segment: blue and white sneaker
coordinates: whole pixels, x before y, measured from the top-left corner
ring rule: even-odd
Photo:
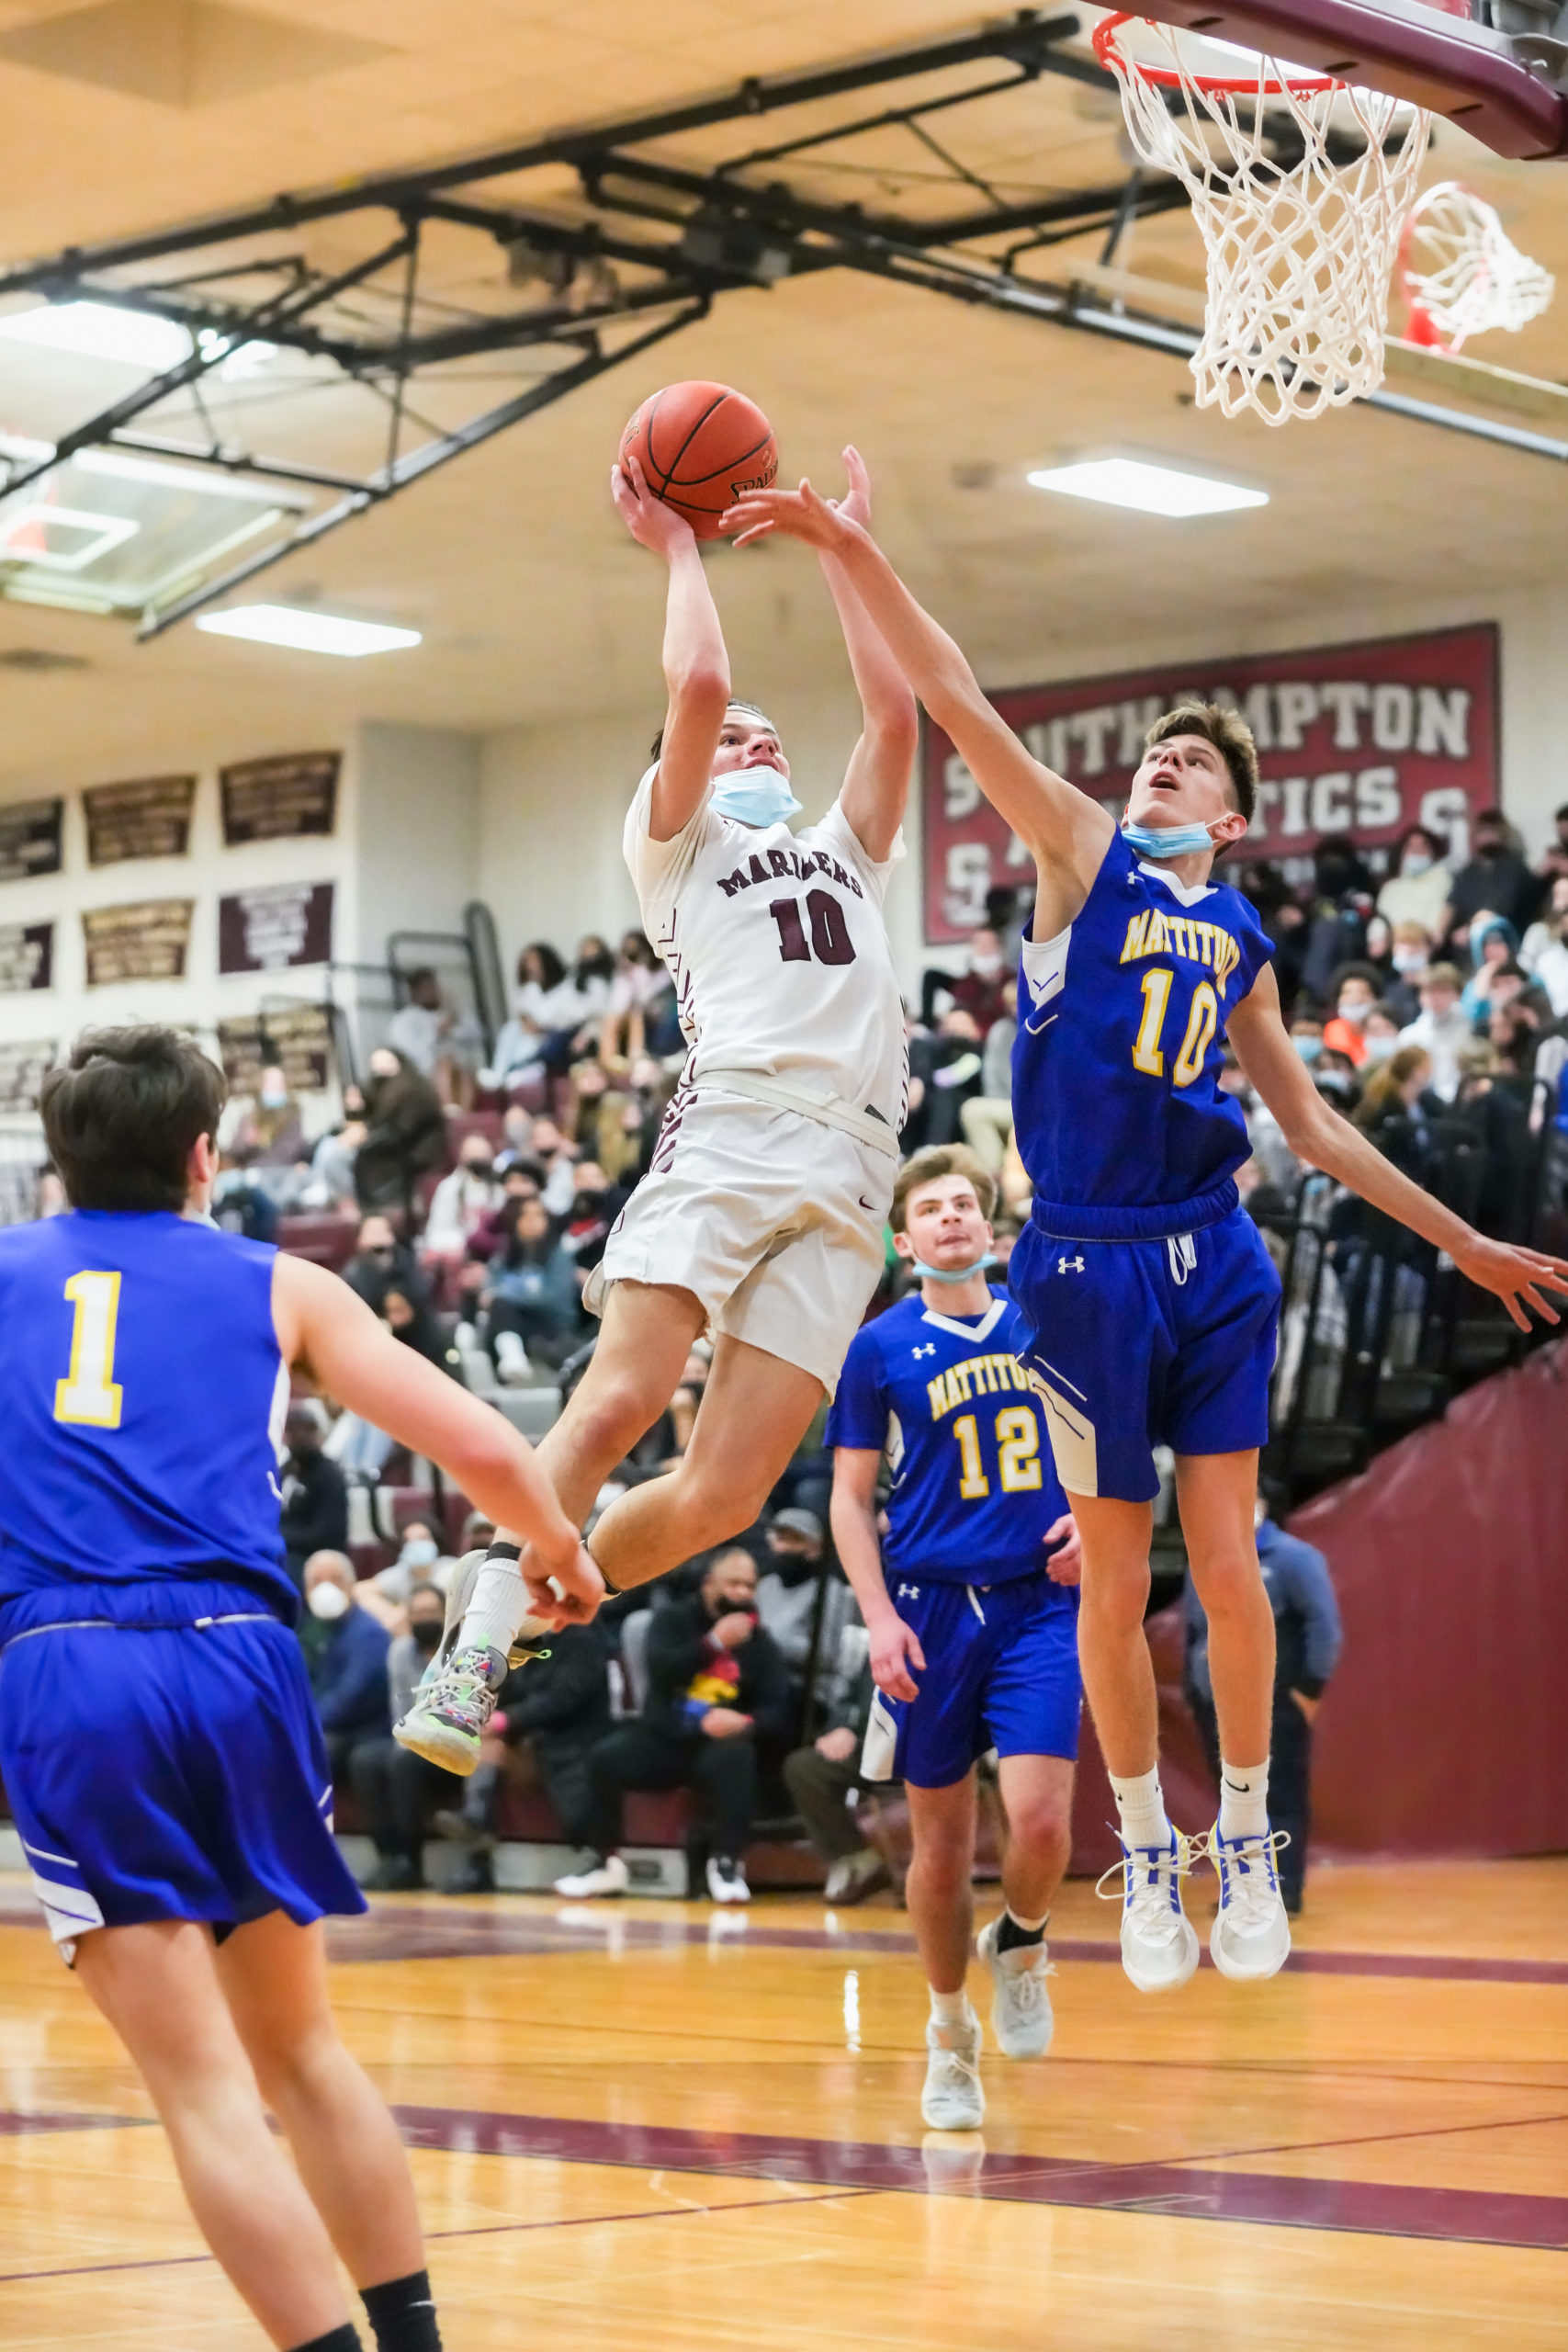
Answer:
[[[1274,1856],[1284,1833],[1226,1838],[1216,1825],[1207,1842],[1207,1853],[1220,1879],[1220,1906],[1211,1933],[1210,1951],[1216,1968],[1232,1982],[1258,1982],[1274,1976],[1282,1966],[1292,1949],[1290,1927],[1278,1881]]]
[[[1105,1899],[1116,1899],[1105,1882],[1120,1875],[1122,1882],[1121,1948],[1124,1971],[1136,1989],[1146,1994],[1176,1989],[1190,1980],[1199,1964],[1200,1941],[1182,1907],[1180,1880],[1191,1869],[1191,1849],[1186,1838],[1174,1828],[1166,1846],[1131,1847],[1122,1839],[1123,1860],[1103,1875],[1096,1890]]]

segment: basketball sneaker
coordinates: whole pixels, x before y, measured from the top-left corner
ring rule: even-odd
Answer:
[[[553,1893],[569,1900],[581,1900],[624,1895],[630,1884],[628,1866],[620,1855],[613,1854],[603,1860],[597,1860],[586,1871],[567,1875],[553,1883]]]
[[[480,1645],[456,1651],[433,1681],[423,1682],[407,1714],[393,1728],[395,1741],[432,1764],[465,1778],[472,1773],[479,1761],[481,1738],[495,1710],[499,1692],[510,1668],[504,1653]]]
[[[964,2029],[943,2029],[931,2020],[927,2027],[928,2066],[921,2101],[921,2115],[929,2130],[963,2132],[980,2129],[986,2106],[978,2068],[984,2039],[979,2020],[972,2009],[968,2009]]]
[[[713,1856],[707,1861],[705,1871],[706,1883],[710,1899],[718,1905],[744,1905],[750,1903],[750,1894],[742,1862],[723,1856]]]
[[[991,1973],[994,1988],[991,2014],[992,2029],[1001,2053],[1012,2059],[1038,2059],[1048,2052],[1054,2032],[1054,2015],[1046,1986],[1048,1962],[1045,1942],[998,1951],[1001,1921],[1000,1914],[982,1930],[976,1939],[976,1954]]]
[[[1291,1932],[1275,1866],[1276,1834],[1225,1838],[1216,1826],[1206,1847],[1220,1880],[1220,1905],[1211,1934],[1210,1951],[1216,1968],[1232,1982],[1266,1981],[1279,1972],[1291,1951]]]
[[[1104,1874],[1096,1890],[1105,1899],[1115,1899],[1114,1890],[1107,1891],[1106,1880],[1122,1877],[1121,1945],[1124,1972],[1138,1991],[1151,1993],[1178,1988],[1190,1979],[1199,1963],[1199,1939],[1182,1907],[1180,1880],[1191,1868],[1191,1849],[1184,1835],[1173,1829],[1168,1845],[1138,1849],[1123,1844],[1123,1860]]]

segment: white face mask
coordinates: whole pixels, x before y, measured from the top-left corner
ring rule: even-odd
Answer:
[[[1431,869],[1434,861],[1428,853],[1417,849],[1407,852],[1402,863],[1401,873],[1405,878],[1416,878]]]
[[[1380,1063],[1390,1058],[1397,1049],[1397,1038],[1382,1035],[1375,1035],[1365,1039],[1366,1060],[1372,1063]]]
[[[340,1585],[331,1580],[324,1580],[312,1587],[307,1597],[307,1604],[312,1615],[324,1622],[342,1620],[352,1605],[349,1597]]]
[[[1354,1026],[1359,1027],[1364,1023],[1371,1008],[1370,1001],[1341,1001],[1337,1008],[1338,1017]]]
[[[1402,975],[1414,974],[1426,968],[1428,959],[1422,950],[1396,947],[1393,951],[1392,960],[1394,970]]]
[[[995,979],[1004,969],[1003,958],[998,955],[972,956],[970,959],[970,969],[973,976],[987,980]]]

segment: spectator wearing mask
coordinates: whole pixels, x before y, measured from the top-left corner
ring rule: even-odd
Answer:
[[[305,1144],[299,1108],[290,1091],[282,1068],[270,1064],[261,1070],[255,1093],[248,1102],[243,1098],[232,1099],[221,1120],[219,1139],[222,1148],[248,1150],[254,1165],[274,1169],[288,1168],[309,1156]]]
[[[396,1339],[441,1369],[451,1371],[448,1345],[435,1313],[422,1291],[403,1288],[394,1283],[389,1284],[382,1300],[381,1317]]]
[[[573,1055],[577,1035],[590,1016],[590,1004],[552,944],[537,941],[525,947],[519,960],[514,1017],[501,1031],[486,1081],[503,1086],[564,1074]]]
[[[407,1610],[414,1593],[429,1587],[445,1596],[457,1563],[443,1555],[432,1522],[412,1518],[403,1524],[398,1559],[361,1585],[358,1595],[360,1605],[374,1613],[392,1634],[407,1631]]]
[[[407,974],[408,1001],[394,1014],[388,1027],[388,1044],[432,1083],[438,1083],[444,1048],[456,1025],[456,1014],[446,1001],[435,971],[425,967]]]
[[[502,1198],[497,1207],[482,1216],[470,1238],[468,1250],[471,1258],[487,1262],[497,1255],[510,1238],[518,1206],[525,1200],[540,1198],[545,1176],[543,1166],[530,1159],[516,1159],[506,1169],[502,1178]]]
[[[1382,997],[1403,1027],[1416,1017],[1420,1009],[1418,992],[1419,978],[1433,962],[1434,937],[1418,922],[1400,922],[1393,927],[1390,960],[1392,970],[1383,981]]]
[[[1330,991],[1337,1007],[1335,1015],[1323,1028],[1324,1048],[1344,1054],[1358,1070],[1367,1057],[1364,1027],[1367,1016],[1378,1000],[1380,977],[1372,967],[1364,963],[1343,966],[1333,977]]]
[[[503,1197],[502,1183],[494,1170],[493,1148],[483,1135],[472,1134],[465,1137],[459,1149],[457,1165],[434,1188],[420,1248],[423,1260],[445,1268],[456,1268],[466,1257],[470,1240],[484,1218],[501,1206]]]
[[[434,1810],[462,1790],[462,1781],[399,1747],[389,1735],[363,1741],[354,1751],[350,1778],[361,1816],[377,1849],[378,1862],[365,1884],[374,1892],[409,1892],[423,1887],[423,1849]],[[440,1591],[433,1585],[414,1588],[408,1605],[408,1630],[386,1647],[381,1676],[382,1703],[394,1723],[408,1710],[427,1665],[441,1644],[446,1607]]]
[[[1568,871],[1548,878],[1548,895],[1540,913],[1525,933],[1517,954],[1522,968],[1534,977],[1538,956],[1554,943],[1556,926],[1561,917],[1568,912]]]
[[[341,1554],[348,1540],[347,1492],[344,1473],[322,1451],[322,1430],[316,1412],[306,1403],[289,1407],[283,1430],[287,1451],[281,1472],[282,1500],[280,1528],[289,1574],[302,1586],[307,1559],[320,1552]]]
[[[364,1745],[387,1739],[389,1734],[388,1672],[389,1635],[383,1624],[355,1602],[355,1580],[352,1563],[341,1550],[324,1549],[313,1553],[304,1567],[304,1600],[314,1627],[324,1629],[307,1648],[309,1668],[333,1782],[351,1778],[354,1757]]]
[[[276,1242],[279,1212],[261,1176],[254,1146],[240,1145],[222,1156],[221,1170],[212,1192],[210,1209],[214,1222],[225,1230],[240,1234],[250,1239],[268,1243]]]
[[[1477,1035],[1484,1032],[1494,1001],[1494,983],[1499,974],[1507,973],[1524,978],[1516,960],[1519,939],[1512,925],[1499,916],[1483,916],[1472,923],[1470,945],[1473,967],[1461,997],[1461,1007]]]
[[[542,1199],[520,1201],[508,1238],[490,1264],[485,1339],[502,1384],[523,1384],[532,1377],[531,1355],[554,1368],[570,1352],[581,1325],[581,1300],[570,1255],[560,1241]]]
[[[343,1279],[375,1312],[379,1314],[388,1286],[395,1283],[408,1294],[422,1288],[413,1250],[400,1236],[390,1217],[379,1212],[362,1216],[356,1236],[355,1250],[343,1269]]]
[[[405,1057],[385,1044],[371,1053],[366,1089],[367,1129],[355,1159],[355,1183],[361,1208],[409,1209],[419,1177],[444,1164],[447,1150],[445,1114],[434,1086]]]
[[[1536,871],[1539,878],[1549,888],[1557,881],[1568,882],[1568,802],[1555,809],[1553,820],[1553,835],[1537,863]]]
[[[641,930],[631,930],[623,936],[601,1028],[599,1056],[607,1071],[625,1070],[644,1053],[671,1050],[663,1041],[668,1023],[665,999],[673,1011],[673,986],[658,953]]]
[[[814,1847],[828,1867],[824,1898],[829,1905],[856,1905],[888,1882],[889,1874],[884,1857],[866,1843],[848,1799],[860,1783],[860,1759],[875,1689],[868,1658],[840,1702],[832,1709],[828,1725],[813,1743],[795,1749],[784,1761],[784,1780]],[[886,1793],[888,1783],[877,1783],[879,1793]]]
[[[321,1136],[315,1148],[306,1198],[317,1206],[352,1209],[357,1202],[354,1172],[356,1152],[366,1135],[364,1094],[357,1086],[350,1082],[342,1089],[343,1117],[338,1125]]]
[[[1364,1076],[1369,1068],[1387,1061],[1397,1049],[1400,1034],[1405,1024],[1402,1017],[1387,1002],[1379,1002],[1371,1007],[1362,1024],[1361,1032],[1367,1051],[1361,1070]]]
[[[1511,845],[1511,830],[1500,808],[1479,814],[1474,823],[1472,857],[1454,877],[1450,903],[1450,919],[1455,937],[1469,932],[1483,912],[1501,917],[1513,925],[1516,940],[1534,915],[1541,884]]]
[[[439,1834],[470,1848],[473,1865],[461,1883],[461,1892],[488,1891],[492,1883],[489,1859],[494,1845],[497,1805],[506,1775],[508,1756],[527,1745],[566,1843],[581,1848],[589,1842],[592,1826],[588,1761],[592,1747],[612,1730],[605,1629],[597,1622],[585,1626],[569,1626],[550,1636],[548,1654],[507,1681],[482,1743],[479,1765],[466,1784],[460,1808],[437,1811],[433,1823]]]
[[[957,977],[939,970],[927,971],[922,983],[922,1020],[927,1027],[934,1026],[942,1000],[967,1013],[975,1025],[975,1034],[982,1042],[992,1025],[1007,1010],[1003,989],[1010,976],[999,935],[988,923],[976,928],[969,936],[965,971]]]
[[[1431,831],[1418,824],[1408,828],[1396,843],[1391,859],[1389,875],[1377,893],[1377,911],[1396,930],[1406,924],[1419,925],[1433,942],[1443,936],[1447,929],[1452,877],[1442,862],[1447,848]]]
[[[623,1187],[610,1183],[602,1166],[594,1160],[581,1161],[574,1170],[574,1198],[560,1238],[570,1256],[580,1283],[601,1260],[611,1229],[630,1195]]]
[[[1444,1102],[1451,1102],[1460,1085],[1460,1052],[1473,1040],[1473,1033],[1460,1003],[1463,984],[1461,973],[1452,964],[1434,964],[1422,977],[1419,988],[1420,1014],[1400,1033],[1400,1046],[1420,1046],[1428,1055],[1432,1067],[1431,1089]]]
[[[1286,1910],[1295,1917],[1302,1910],[1311,1821],[1310,1781],[1313,1724],[1341,1651],[1343,1627],[1325,1555],[1276,1526],[1261,1496],[1256,1507],[1258,1549],[1262,1575],[1275,1617],[1277,1657],[1270,1756],[1269,1817],[1273,1828],[1287,1835],[1275,1861]],[[1220,1765],[1217,1726],[1209,1664],[1207,1621],[1189,1571],[1183,1595],[1185,1642],[1184,1686],[1218,1785]]]
[[[1365,954],[1367,922],[1373,910],[1370,876],[1356,846],[1348,835],[1323,837],[1314,854],[1315,894],[1299,951],[1300,983],[1306,995],[1315,1002],[1330,1002],[1331,977],[1348,962],[1360,960]]]
[[[798,1686],[810,1662],[813,1633],[825,1574],[826,1539],[823,1521],[811,1510],[791,1507],[776,1512],[768,1525],[757,1595],[760,1621],[772,1636],[793,1679]],[[842,1629],[852,1615],[852,1600],[846,1580],[828,1570],[818,1646],[818,1660],[830,1661],[837,1657]]]
[[[783,1736],[790,1700],[784,1661],[757,1615],[757,1571],[749,1553],[731,1547],[713,1558],[697,1594],[652,1611],[647,1638],[648,1703],[640,1719],[620,1725],[590,1751],[587,1837],[591,1865],[557,1882],[555,1892],[571,1900],[624,1894],[630,1879],[619,1845],[624,1796],[629,1790],[692,1789],[701,1805],[713,1849],[705,1871],[709,1896],[719,1905],[750,1901],[743,1860],[754,1811],[758,1741]]]

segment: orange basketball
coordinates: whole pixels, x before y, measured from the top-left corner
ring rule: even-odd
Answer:
[[[622,467],[635,455],[653,494],[682,514],[701,540],[718,537],[720,515],[744,491],[772,487],[778,473],[778,454],[771,426],[758,406],[729,387],[708,381],[686,381],[659,390],[641,405],[625,428],[619,452]]]

